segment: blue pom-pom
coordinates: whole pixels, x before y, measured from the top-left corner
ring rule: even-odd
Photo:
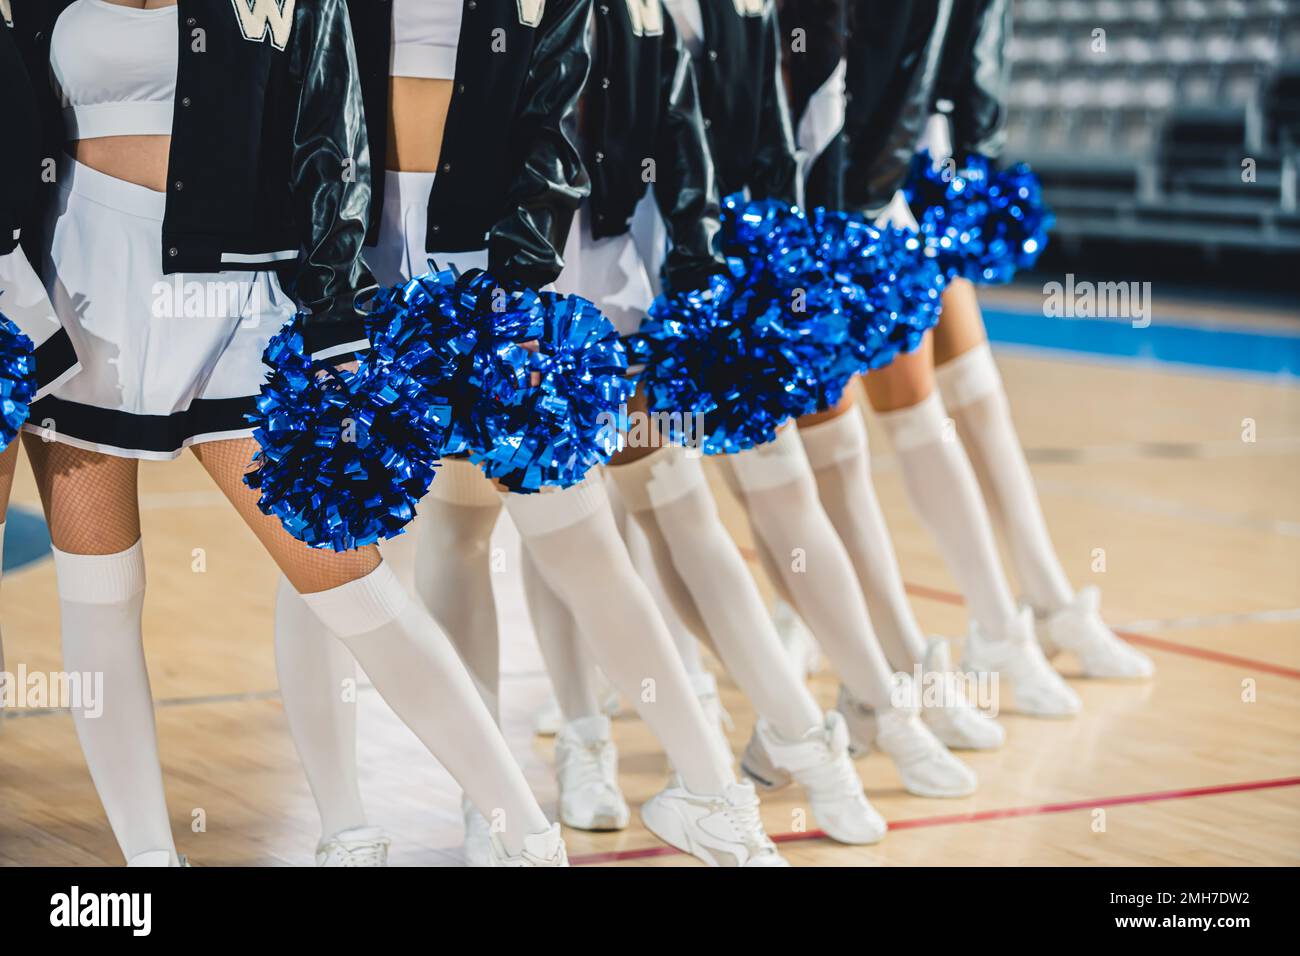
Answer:
[[[33,342],[12,321],[0,313],[0,452],[5,451],[28,419],[29,407],[35,396],[35,363]]]
[[[479,269],[463,274],[450,270],[429,272],[377,294],[369,306],[371,350],[363,357],[363,364],[377,375],[390,374],[419,385],[419,389],[403,395],[402,402],[438,432],[439,449],[444,456],[488,451],[515,426],[511,405],[527,385],[532,361],[530,353],[518,343],[539,337],[543,324],[543,303],[538,293],[528,289],[507,289]]]
[[[916,233],[896,227],[878,228],[857,215],[818,209],[810,217],[816,237],[814,256],[817,271],[809,277],[808,302],[811,310],[831,309],[842,313],[847,329],[843,347],[821,371],[819,411],[837,404],[845,387],[854,375],[888,365],[899,353],[914,349],[925,332],[937,323],[945,279],[938,266],[924,255],[923,243]]]
[[[532,369],[541,377],[539,386],[517,391],[509,401],[505,424],[490,443],[470,456],[487,474],[515,492],[535,492],[546,486],[568,487],[581,481],[592,467],[606,463],[618,449],[620,415],[635,386],[627,377],[627,354],[615,328],[593,303],[580,297],[546,292],[539,293],[540,322],[539,349],[532,357]]]
[[[905,191],[925,237],[927,253],[950,278],[961,277],[979,284],[997,284],[1009,281],[1018,269],[1030,269],[1045,246],[1054,217],[1042,200],[1041,183],[1026,163],[996,172],[987,157],[976,154],[965,155],[960,163],[948,162],[936,168],[928,151],[915,155]]]
[[[290,534],[312,547],[345,551],[400,534],[433,478],[440,436],[434,421],[417,411],[420,383],[394,369],[362,362],[355,373],[312,362],[305,353],[300,317],[296,317],[268,345],[263,360],[271,369],[250,419],[260,449],[244,482],[261,492],[258,505],[265,514],[276,516]]]
[[[773,200],[749,201],[734,195],[723,202],[722,250],[727,257],[728,275],[713,277],[707,290],[675,290],[655,300],[632,343],[633,354],[647,366],[641,378],[651,409],[672,441],[700,446],[705,454],[728,454],[772,441],[780,424],[818,408],[823,373],[842,350],[846,334],[845,316],[832,308],[805,308],[794,305],[807,294],[806,283],[817,267],[812,255],[814,236],[808,221],[798,210]]]

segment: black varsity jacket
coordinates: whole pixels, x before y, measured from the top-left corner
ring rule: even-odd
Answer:
[[[306,312],[306,345],[318,358],[339,354],[366,344],[355,294],[375,284],[361,258],[370,193],[370,168],[361,97],[345,0],[179,0],[179,60],[160,265],[164,273],[267,269],[296,264],[289,287]],[[50,37],[57,17],[73,0],[12,0],[14,35],[33,79],[49,76]],[[44,156],[54,157],[63,149],[63,121],[52,85],[34,80],[45,136]]]
[[[773,198],[801,205],[802,195],[798,163],[781,70],[780,39],[774,0],[698,0],[703,24],[703,48],[694,59],[702,109],[720,192],[725,195],[748,187],[753,198]]]
[[[446,122],[439,165],[429,202],[425,250],[431,253],[489,249],[489,269],[496,278],[538,287],[553,281],[562,269],[562,252],[574,212],[590,192],[590,183],[568,131],[590,64],[587,33],[590,0],[465,0],[457,51],[453,95]],[[392,14],[390,0],[349,0],[375,169],[385,169]],[[382,206],[383,174],[375,176],[375,193],[370,212],[368,242],[375,243]]]
[[[12,252],[17,245],[19,231],[28,215],[39,181],[40,165],[40,129],[35,97],[22,60],[7,27],[0,22],[0,129],[5,130],[4,145],[0,150],[0,256]]]
[[[726,268],[715,241],[720,230],[718,198],[692,64],[671,19],[659,0],[597,0],[592,73],[582,99],[581,118],[582,157],[591,175],[591,229],[596,239],[628,232],[634,210],[652,180],[655,200],[672,241],[664,267],[668,286],[678,291],[705,287],[709,276]]]
[[[935,111],[947,113],[950,119],[954,154],[977,153],[997,158],[1005,143],[1005,104],[1010,68],[1005,55],[1005,46],[1011,32],[1011,0],[954,0],[952,15],[944,41],[941,63],[934,92]]]
[[[782,36],[782,53],[790,96],[790,114],[796,132],[806,112],[816,108],[815,98],[832,77],[845,56],[847,25],[845,0],[780,0],[779,23]],[[837,210],[843,208],[844,133],[842,129],[817,156],[807,157],[804,175],[805,200],[809,208],[822,207]]]
[[[874,213],[885,206],[906,179],[919,136],[933,109],[933,96],[952,0],[851,0],[846,82],[850,94],[844,130],[849,140],[844,186],[847,207]]]

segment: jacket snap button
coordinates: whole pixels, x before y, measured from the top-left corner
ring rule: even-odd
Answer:
[[[182,106],[187,108],[191,106],[192,102],[190,97],[187,96],[182,98]]]
[[[442,172],[449,173],[452,168],[450,162],[446,162],[442,164]]]
[[[706,129],[711,128],[711,120],[708,118],[704,118],[703,124]]]
[[[183,182],[178,180],[174,183],[174,187],[176,191],[182,191],[184,186]]]
[[[595,153],[595,161],[598,163],[602,163],[605,158],[603,152],[599,151]]]
[[[708,53],[708,57],[710,61],[716,61],[718,58],[718,54],[716,50],[709,50]]]
[[[435,233],[440,231],[440,224],[433,224],[430,226],[430,230]]]
[[[173,258],[177,257],[180,251],[175,247],[171,247],[168,251],[168,255]]]
[[[607,89],[610,87],[611,83],[610,79],[607,77],[601,79],[601,89]]]
[[[195,26],[197,21],[194,17],[188,17],[186,21],[187,25],[191,27]]]

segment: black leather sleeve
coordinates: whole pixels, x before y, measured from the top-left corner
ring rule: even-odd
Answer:
[[[489,270],[498,280],[516,282],[535,288],[553,282],[563,268],[562,253],[575,210],[590,193],[590,182],[570,133],[575,126],[577,104],[590,67],[588,24],[592,0],[548,0],[535,40],[531,61],[518,109],[504,132],[517,170],[505,199],[506,215],[492,227],[489,240]]]
[[[705,287],[710,276],[726,269],[716,243],[720,229],[718,196],[712,158],[709,152],[692,62],[669,16],[665,13],[661,52],[660,127],[655,138],[655,199],[672,241],[665,265],[668,285],[672,290],[690,290]]]
[[[764,12],[764,29],[762,81],[763,89],[757,152],[749,185],[754,198],[773,198],[796,205],[802,205],[802,187],[794,137],[781,68],[781,35],[778,26],[775,2],[768,2]]]
[[[954,151],[959,154],[972,152],[994,157],[1000,154],[1005,143],[1005,103],[1009,79],[1009,73],[1005,50],[1011,27],[1011,0],[955,0],[953,17],[944,51],[937,94],[953,103],[950,115]]]
[[[920,133],[933,107],[932,99],[952,0],[855,0],[851,18],[847,81],[850,100],[845,123],[851,146],[845,177],[845,202],[852,208],[872,210],[885,206],[906,178]]]
[[[376,285],[362,258],[371,190],[368,146],[359,77],[346,6],[343,0],[323,0],[298,5],[289,68],[298,96],[293,135],[290,186],[302,244],[296,288],[299,301],[308,313],[305,322],[306,347],[313,357],[329,357],[367,345],[362,318],[355,305],[356,294]]]

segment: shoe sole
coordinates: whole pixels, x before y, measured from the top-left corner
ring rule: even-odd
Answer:
[[[662,841],[684,853],[694,857],[712,867],[721,867],[720,863],[706,847],[699,847],[690,838],[685,824],[677,813],[669,809],[660,809],[661,805],[651,800],[641,806],[640,817],[647,830]]]
[[[561,822],[568,828],[590,832],[611,832],[625,830],[630,822],[630,811],[624,814],[594,816],[590,820],[579,822],[561,815]]]

